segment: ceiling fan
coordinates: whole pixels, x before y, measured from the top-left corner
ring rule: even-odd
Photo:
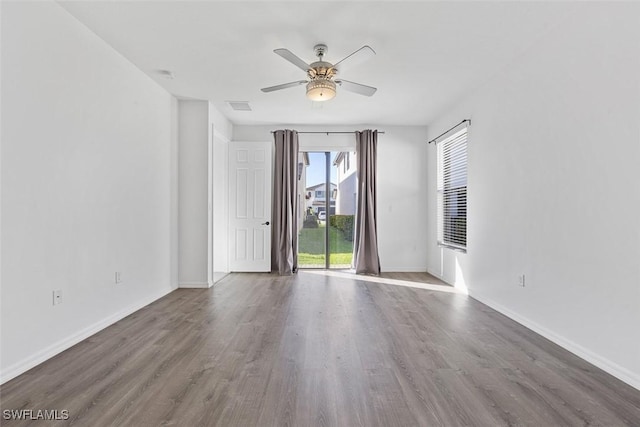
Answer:
[[[337,78],[337,74],[346,67],[374,56],[375,52],[372,48],[366,45],[334,64],[324,61],[324,57],[327,52],[327,45],[319,44],[314,47],[314,54],[318,57],[318,61],[308,64],[290,51],[283,48],[275,49],[274,52],[307,73],[306,79],[260,89],[264,92],[270,92],[306,84],[306,93],[308,98],[314,101],[328,101],[336,96],[336,84],[348,91],[366,96],[373,96],[377,88]]]

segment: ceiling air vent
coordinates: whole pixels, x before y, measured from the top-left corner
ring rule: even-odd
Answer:
[[[252,111],[252,110],[248,102],[244,101],[227,101],[227,102],[231,108],[235,111]]]

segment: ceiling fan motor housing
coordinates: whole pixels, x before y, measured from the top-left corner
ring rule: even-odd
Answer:
[[[332,63],[327,62],[322,60],[327,51],[327,46],[323,44],[319,44],[314,47],[315,54],[318,58],[318,61],[314,62],[309,65],[308,75],[310,79],[321,78],[330,79],[334,77],[337,72]]]
[[[318,61],[310,64],[310,68],[307,73],[310,79],[319,78],[333,78],[338,71],[334,68],[333,69],[333,64],[323,61]]]

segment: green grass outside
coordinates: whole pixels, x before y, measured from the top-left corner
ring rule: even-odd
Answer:
[[[325,250],[324,246],[325,230],[325,224],[320,224],[318,228],[303,228],[300,233],[298,244],[298,265],[302,267],[307,266],[325,266]],[[347,266],[351,264],[352,260],[353,243],[344,239],[341,232],[334,227],[330,227],[329,233],[330,245],[330,264],[333,266]]]
[[[301,267],[325,267],[325,256],[318,254],[298,253],[298,265]],[[352,253],[341,253],[339,254],[330,254],[330,262],[331,266],[344,266],[345,268],[351,265],[352,259]]]

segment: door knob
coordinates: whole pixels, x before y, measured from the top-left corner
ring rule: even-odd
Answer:
[[[268,221],[264,223],[261,224],[264,225],[270,225],[270,222]]]

